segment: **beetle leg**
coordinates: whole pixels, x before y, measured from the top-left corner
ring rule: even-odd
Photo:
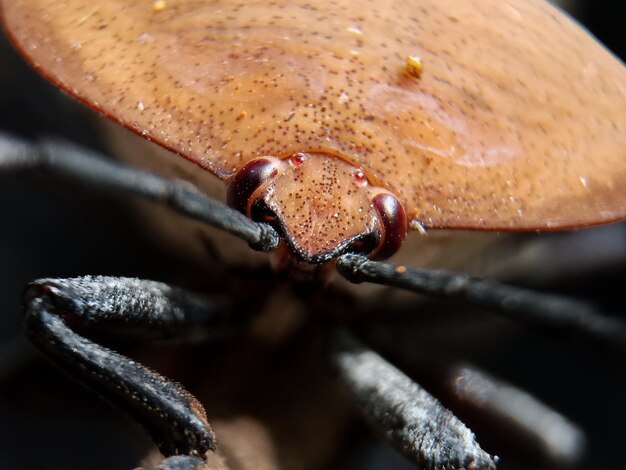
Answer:
[[[507,435],[518,436],[513,441],[524,446],[524,453],[536,457],[537,461],[543,458],[547,463],[560,467],[572,467],[580,461],[585,448],[585,437],[582,431],[563,416],[524,391],[512,385],[496,379],[472,366],[457,366],[448,368],[445,385],[462,406],[492,421],[499,431]]]
[[[43,279],[29,285],[24,296],[24,319],[28,336],[51,360],[125,411],[146,429],[164,455],[186,455],[204,457],[206,452],[216,448],[214,435],[207,421],[203,407],[193,396],[180,386],[139,364],[84,337],[81,333],[115,330],[125,337],[146,330],[154,336],[164,337],[199,328],[209,332],[229,330],[241,321],[241,317],[224,312],[225,302],[211,303],[182,290],[161,283],[136,279],[90,276],[70,279]]]
[[[271,251],[278,246],[279,238],[275,230],[268,225],[254,222],[237,211],[220,202],[207,197],[187,182],[164,178],[158,175],[139,170],[102,157],[93,152],[65,142],[47,140],[37,144],[32,144],[12,136],[0,133],[0,174],[31,173],[44,172],[64,180],[114,193],[122,192],[161,202],[182,214],[223,230],[247,241],[251,247],[261,251]]]
[[[473,433],[457,418],[429,393],[373,351],[367,349],[345,331],[338,331],[333,334],[331,341],[331,356],[333,364],[338,371],[340,377],[354,396],[368,420],[372,421],[378,429],[382,429],[386,439],[412,460],[421,464],[427,469],[444,469],[448,470],[465,469],[479,470],[495,469],[497,458],[491,456],[480,448]]]
[[[481,440],[503,451],[506,456],[525,463],[528,467],[573,468],[582,460],[586,445],[586,437],[581,429],[564,416],[529,393],[510,383],[494,377],[472,364],[447,357],[447,351],[438,350],[433,356],[432,347],[424,346],[409,325],[402,323],[407,335],[413,342],[405,341],[394,328],[382,334],[376,325],[369,325],[361,333],[369,345],[380,351],[394,364],[399,365],[431,392],[481,436]]]
[[[337,262],[338,272],[348,280],[356,283],[366,281],[395,287],[437,297],[459,298],[471,304],[488,309],[520,322],[543,328],[561,336],[565,334],[576,335],[592,344],[599,349],[607,351],[622,358],[626,357],[626,324],[616,318],[604,316],[594,307],[586,303],[474,278],[464,273],[441,270],[411,268],[373,261],[359,255],[347,254],[340,257]]]
[[[204,462],[200,459],[196,457],[188,456],[173,456],[166,459],[162,462],[156,467],[147,468],[143,467],[134,470],[200,470],[204,466]]]

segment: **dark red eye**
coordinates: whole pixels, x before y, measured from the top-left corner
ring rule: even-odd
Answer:
[[[392,194],[388,192],[382,192],[373,197],[372,204],[379,214],[381,218],[383,231],[380,244],[371,256],[374,259],[380,260],[388,258],[396,252],[400,247],[405,238],[407,230],[407,220],[405,211],[399,200]]]
[[[260,157],[249,162],[236,173],[228,188],[227,197],[228,204],[235,209],[247,215],[247,209],[250,199],[259,186],[269,179],[275,177],[278,173],[281,163],[280,159],[273,157]]]

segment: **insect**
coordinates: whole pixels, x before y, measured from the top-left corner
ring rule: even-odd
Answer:
[[[182,154],[231,183],[230,202],[251,217],[274,225],[284,236],[279,265],[323,275],[320,266],[351,250],[380,257],[391,254],[401,243],[407,219],[411,228],[551,229],[613,221],[623,217],[625,209],[618,189],[623,177],[623,90],[619,85],[624,67],[567,21],[542,4],[480,4],[485,8],[506,9],[492,13],[468,6],[456,16],[444,15],[445,7],[419,1],[420,13],[407,19],[393,15],[333,16],[324,3],[311,10],[320,26],[291,46],[291,36],[310,6],[280,5],[280,14],[271,15],[264,4],[259,12],[253,7],[174,3],[133,6],[121,3],[94,6],[86,3],[38,6],[15,2],[2,6],[11,33],[38,68],[63,87],[124,124]],[[150,412],[163,405],[150,402],[148,413],[134,408],[165,454],[201,455],[214,444],[192,400],[186,404],[197,423],[199,446],[173,432],[185,419],[165,428]],[[505,44],[506,57],[497,56],[498,70],[491,70],[476,58],[470,32],[480,32],[492,46],[495,31],[469,28],[473,13],[479,18],[509,18],[529,39]],[[216,223],[227,226],[253,244],[268,247],[275,242],[271,230],[225,213]],[[563,56],[531,54],[539,43],[533,14],[567,31],[556,35]],[[212,220],[195,192],[178,188],[167,197],[185,214]],[[31,290],[29,300],[40,306],[51,288],[64,303],[63,285],[41,283]],[[415,58],[414,50],[399,55],[398,49],[416,49],[425,65],[421,73],[407,73],[405,57]],[[298,217],[320,193],[330,196],[313,208],[318,219]],[[344,256],[337,262],[345,277],[362,261]],[[96,388],[129,386],[98,377],[112,371],[96,369]],[[79,175],[99,181],[111,168],[106,166]],[[565,72],[579,73],[567,89],[558,87]],[[443,20],[448,26],[446,40],[432,43],[440,27]],[[289,186],[295,179],[311,183],[309,193]],[[340,196],[345,187],[361,198],[350,207],[341,204],[357,200]],[[393,23],[399,32],[386,43],[382,32]],[[150,401],[169,394],[166,382],[160,395],[146,398],[144,391],[130,393]],[[560,104],[540,111],[530,98]],[[401,278],[406,269],[400,266],[384,279]],[[581,71],[579,66],[582,56],[596,59]],[[158,297],[159,286],[146,284],[141,287]],[[494,120],[495,105],[510,112]],[[124,186],[124,174],[112,174],[112,181]],[[482,457],[474,457],[475,466],[491,467]],[[143,375],[133,386],[159,379]],[[50,52],[58,31],[62,45]],[[97,288],[106,289],[109,281],[95,280]],[[26,12],[46,11],[41,20]],[[456,45],[454,59],[440,60],[451,55],[450,45]],[[533,75],[532,70],[549,71],[554,75]],[[366,402],[370,418],[381,420]],[[587,110],[602,109],[602,120]],[[258,28],[259,18],[267,18],[268,25]],[[80,283],[70,289],[94,289]],[[144,66],[156,57],[159,66]],[[227,27],[234,16],[237,30]],[[36,319],[32,329],[47,322]],[[162,180],[151,180],[157,190]],[[268,38],[268,29],[280,32]],[[220,64],[218,71],[205,64]],[[352,1],[350,8],[363,10]],[[117,34],[107,33],[112,24]]]

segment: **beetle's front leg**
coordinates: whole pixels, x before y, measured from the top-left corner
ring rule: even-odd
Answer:
[[[146,429],[165,456],[180,455],[204,458],[206,453],[216,449],[215,438],[201,404],[188,392],[179,385],[120,354],[99,345],[79,334],[107,329],[126,336],[139,332],[161,337],[194,330],[223,331],[236,324],[241,318],[228,312],[228,307],[222,302],[212,303],[179,289],[157,282],[133,279],[105,277],[84,277],[71,279],[45,279],[34,282],[26,290],[24,300],[25,311],[24,318],[29,337],[48,357],[72,375],[124,410]],[[199,459],[188,459],[176,468],[191,470],[201,463]]]
[[[133,470],[200,470],[204,463],[203,461],[195,457],[187,456],[173,456],[166,459],[162,462],[156,467],[146,468],[142,467]]]

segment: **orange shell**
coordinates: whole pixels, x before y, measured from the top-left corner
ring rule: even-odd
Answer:
[[[43,74],[81,100],[138,133],[156,141],[227,180],[244,163],[260,155],[284,156],[299,151],[326,151],[362,167],[371,180],[395,193],[415,220],[425,227],[517,230],[562,228],[609,222],[626,217],[626,68],[575,23],[545,2],[537,0],[513,0],[283,1],[169,0],[159,9],[150,1],[124,0],[0,0],[4,24],[14,42]],[[407,58],[419,58],[420,74],[407,70]]]

